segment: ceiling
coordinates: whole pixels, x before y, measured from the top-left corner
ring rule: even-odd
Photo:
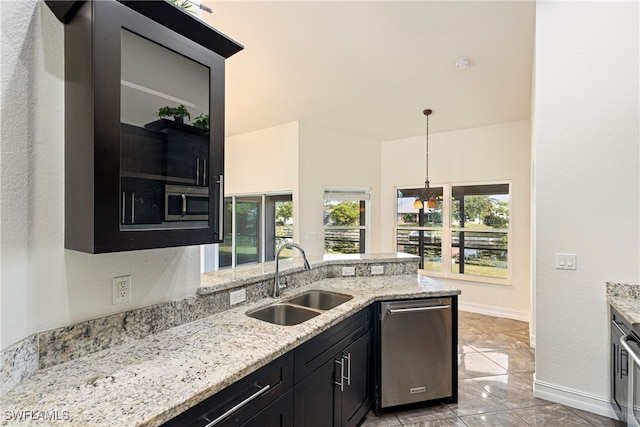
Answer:
[[[342,131],[372,140],[384,141],[425,134],[424,108],[431,108],[430,133],[463,129],[529,118],[530,113],[534,39],[535,2],[530,1],[447,1],[203,1],[213,10],[213,14],[203,13],[203,18],[214,27],[246,47],[226,61],[226,135],[231,136],[298,120]],[[457,70],[455,60],[461,57],[469,58],[470,66],[465,70]]]

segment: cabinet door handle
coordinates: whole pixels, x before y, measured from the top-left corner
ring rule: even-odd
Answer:
[[[350,386],[351,384],[351,355],[349,352],[346,356],[344,355],[341,357],[346,360],[347,364],[347,375],[345,378],[347,381],[347,385]]]
[[[207,175],[207,160],[205,159],[203,159],[202,176],[202,184],[203,186],[207,186],[207,181],[206,183]]]
[[[227,411],[209,423],[204,427],[212,427],[218,424],[226,418],[248,404],[252,401],[259,397],[271,388],[270,383],[261,388],[256,384],[259,389],[257,392],[250,396]]]
[[[198,157],[196,160],[196,185],[199,185],[200,183],[200,160]]]
[[[181,218],[182,216],[183,218],[186,214],[187,208],[187,198],[185,194],[181,194],[182,202]]]
[[[344,391],[344,378],[345,380],[344,373],[344,362],[342,356],[340,360],[333,360],[336,364],[340,365],[340,382],[334,381],[334,384],[340,386],[340,392]]]
[[[222,240],[224,236],[224,226],[223,222],[224,214],[224,180],[223,175],[220,175],[218,180],[219,188],[219,207],[218,230],[218,235],[220,240]]]
[[[134,224],[135,222],[135,193],[132,193],[131,200],[131,223]]]
[[[125,224],[126,216],[126,193],[124,192],[122,192],[122,224]]]

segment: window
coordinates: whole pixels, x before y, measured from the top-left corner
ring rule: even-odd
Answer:
[[[397,251],[420,256],[422,261],[420,267],[426,270],[438,272],[442,271],[442,239],[443,217],[443,187],[434,187],[430,189],[437,201],[437,207],[433,209],[426,208],[418,210],[414,208],[415,198],[424,193],[424,188],[397,190]]]
[[[325,254],[344,254],[365,253],[367,241],[367,206],[369,199],[369,189],[352,191],[346,190],[325,190],[323,208],[324,240]]]
[[[416,197],[423,194],[424,188],[397,189],[396,238],[397,251],[418,255],[421,259],[421,269],[447,277],[476,276],[503,281],[509,279],[509,268],[508,255],[510,227],[509,223],[510,187],[508,183],[491,184],[447,185],[431,188],[438,202],[436,208],[416,210],[412,205]]]
[[[293,241],[293,204],[291,194],[280,195],[230,196],[224,198],[224,241],[217,245],[208,245],[204,247],[203,262],[203,271],[212,271],[222,268],[231,267],[274,260],[277,248],[284,243]],[[283,251],[281,257],[291,256],[291,252]]]
[[[508,263],[509,199],[509,184],[492,184],[483,185],[453,186],[451,202],[451,252],[452,256],[451,271],[455,273],[507,279],[508,275]]]

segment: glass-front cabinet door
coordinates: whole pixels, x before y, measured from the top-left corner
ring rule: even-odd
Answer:
[[[224,60],[242,47],[195,17],[164,1],[137,2],[106,0],[82,2],[76,14],[65,27],[66,215],[65,247],[93,253],[213,243],[223,240],[222,202],[224,191]]]
[[[210,110],[209,105],[210,71],[208,67],[122,27],[120,32],[121,54],[120,120],[121,124],[120,139],[120,231],[144,230],[158,228],[181,228],[206,227],[209,219],[210,173]]]

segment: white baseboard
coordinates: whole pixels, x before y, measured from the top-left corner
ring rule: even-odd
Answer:
[[[546,400],[593,413],[611,418],[616,419],[616,415],[609,401],[600,397],[585,393],[542,381],[536,380],[534,375],[533,396],[542,399]]]
[[[489,306],[470,303],[465,303],[459,302],[459,310],[466,311],[481,314],[492,316],[512,319],[527,322],[529,322],[529,313],[525,312]]]

